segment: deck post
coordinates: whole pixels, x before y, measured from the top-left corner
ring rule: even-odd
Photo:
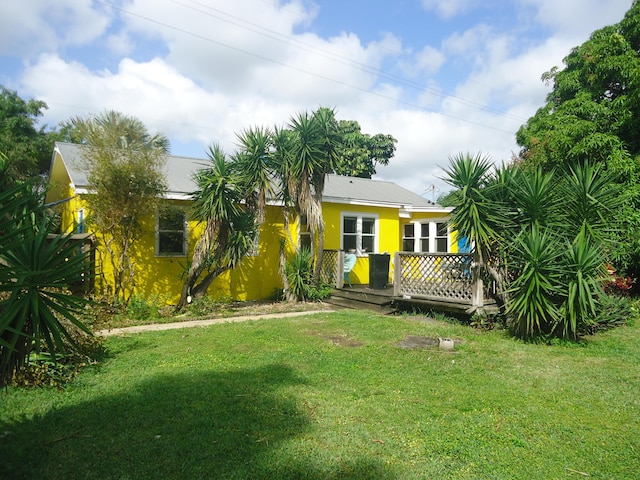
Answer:
[[[338,289],[342,289],[344,286],[344,268],[345,252],[342,250],[338,250],[337,255],[335,282],[335,287]]]
[[[394,297],[399,297],[401,294],[402,270],[401,258],[400,253],[396,251],[394,254],[394,258],[393,263],[394,267],[393,278],[393,293]]]
[[[483,307],[484,303],[484,295],[483,280],[482,280],[480,263],[478,254],[474,253],[473,257],[472,270],[472,283],[471,287],[472,291],[472,306],[477,309]]]

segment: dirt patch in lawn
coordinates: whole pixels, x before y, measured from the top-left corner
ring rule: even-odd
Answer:
[[[332,343],[333,345],[352,348],[359,347],[363,345],[363,343],[346,335],[338,334],[329,334],[322,332],[314,331],[310,331],[310,335],[316,336],[324,339]]]
[[[420,336],[407,336],[406,338],[397,344],[398,347],[406,349],[423,349],[437,347],[439,342],[437,338],[428,337]]]

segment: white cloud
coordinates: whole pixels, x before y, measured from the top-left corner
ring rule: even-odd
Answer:
[[[411,77],[421,75],[428,77],[438,72],[444,63],[446,59],[445,55],[439,50],[429,45],[426,45],[419,51],[407,62],[403,62],[403,70]]]
[[[620,21],[627,10],[631,7],[633,0],[608,0],[605,4],[600,0],[520,0],[524,5],[532,7],[537,12],[535,17],[538,22],[556,32],[557,36],[574,38],[580,38],[582,42],[595,30],[604,26],[614,24]]]
[[[14,1],[6,1],[0,2],[0,54],[12,56],[28,56],[35,53],[47,51],[52,52],[59,48],[66,46],[78,46],[94,40],[104,33],[110,21],[110,16],[102,10],[83,0],[57,0],[53,3],[49,0],[31,0],[22,2]]]
[[[443,18],[448,19],[460,14],[466,13],[479,3],[477,0],[422,0],[422,7],[429,11],[434,10]]]

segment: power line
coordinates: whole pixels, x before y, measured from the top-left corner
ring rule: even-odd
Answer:
[[[323,75],[271,58],[235,46],[191,31],[150,18],[146,16],[131,12],[123,8],[115,6],[107,2],[99,0],[95,0],[96,2],[112,8],[123,13],[146,21],[220,46],[266,61],[312,76],[365,93],[403,105],[431,113],[437,113],[422,106],[411,102],[398,99],[366,88],[351,84]],[[504,133],[513,134],[513,131],[508,131],[489,125],[442,112],[438,112],[439,115]]]
[[[221,15],[216,15],[199,9],[177,0],[168,0],[175,4],[198,12],[255,33],[296,48],[313,53],[341,64],[397,82],[419,91],[426,91],[444,99],[448,98],[476,109],[498,114],[507,118],[522,122],[527,120],[487,105],[450,94],[443,91],[382,70],[347,57],[317,47],[308,43],[243,19],[202,3],[196,0],[186,0],[208,10],[217,12]]]

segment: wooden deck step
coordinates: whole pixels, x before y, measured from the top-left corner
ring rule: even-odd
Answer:
[[[379,291],[360,286],[356,287],[341,289],[335,289],[329,298],[325,300],[327,303],[344,308],[357,309],[364,309],[384,314],[396,313],[396,309],[392,302],[391,289]]]

